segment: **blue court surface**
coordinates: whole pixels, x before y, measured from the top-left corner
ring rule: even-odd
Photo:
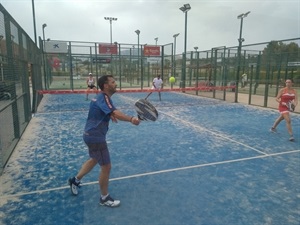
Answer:
[[[7,225],[63,224],[82,225],[100,224],[105,225],[300,225],[300,114],[291,114],[293,128],[296,142],[289,142],[284,121],[278,126],[278,133],[271,133],[269,130],[278,115],[277,111],[182,94],[173,92],[162,93],[162,101],[158,101],[158,93],[154,93],[147,99],[155,105],[159,113],[159,119],[155,122],[142,122],[138,127],[126,122],[111,123],[107,138],[112,160],[112,169],[109,189],[111,196],[122,201],[119,208],[110,208],[99,206],[99,189],[98,182],[99,166],[95,167],[83,180],[83,185],[79,190],[79,196],[72,196],[67,183],[68,178],[75,175],[84,161],[88,159],[87,148],[82,139],[83,130],[88,111],[89,101],[85,101],[85,94],[60,94],[45,95],[38,111],[34,116],[0,178],[0,224]],[[137,99],[146,97],[147,93],[116,93],[112,98],[116,107],[131,115],[135,114],[134,103]]]

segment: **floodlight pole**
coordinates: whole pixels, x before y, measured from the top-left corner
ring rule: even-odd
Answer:
[[[244,13],[237,16],[237,19],[241,19],[240,28],[240,32],[238,42],[239,42],[238,49],[238,61],[236,77],[235,86],[235,98],[234,102],[237,103],[238,101],[238,94],[239,78],[240,69],[241,53],[242,43],[244,40],[244,38],[242,38],[243,19],[243,18],[247,17],[247,15],[251,12],[249,11],[246,13]]]
[[[42,26],[43,36],[43,43],[42,47],[43,51],[42,54],[43,62],[44,78],[45,85],[45,89],[48,89],[47,79],[46,72],[46,64],[45,49],[45,29],[47,26],[47,25],[45,22]]]
[[[137,75],[139,76],[139,59],[140,55],[139,57],[140,53],[140,49],[139,40],[140,30],[136,30],[135,32],[138,36],[138,52],[137,67],[137,71],[138,71]]]
[[[184,6],[180,7],[180,9],[184,14],[185,12],[185,31],[184,46],[183,63],[182,73],[181,84],[181,88],[185,88],[186,74],[186,57],[187,41],[187,12],[191,9],[190,4],[184,4]]]
[[[43,49],[45,52],[45,27],[47,27],[47,25],[45,22],[42,26],[43,36]]]
[[[116,21],[117,19],[118,18],[110,17],[104,17],[105,20],[109,20],[110,24],[110,44],[112,44],[112,21]]]
[[[2,45],[1,47],[2,43],[2,39],[5,37],[2,35],[0,35],[0,56],[1,70],[1,81],[4,81],[4,79],[3,66],[2,61],[3,61],[1,49],[2,49]]]
[[[34,36],[36,46],[37,44],[37,35],[36,32],[37,34],[36,29],[36,24],[35,13],[34,0],[32,0],[32,8],[33,18],[34,32]]]
[[[174,39],[174,57],[176,54],[176,39],[179,35],[179,33],[173,35]]]
[[[156,45],[157,47],[158,37],[154,38],[154,40],[156,41]]]
[[[176,39],[179,35],[181,33],[178,33],[173,35],[174,41],[174,47],[173,62],[173,69],[174,67],[173,72],[173,77],[175,77],[176,69]]]

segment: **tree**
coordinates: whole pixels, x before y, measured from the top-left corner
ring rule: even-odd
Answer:
[[[272,41],[264,48],[263,53],[263,62],[267,63],[268,61],[272,63],[271,64],[275,65],[279,63],[294,62],[300,62],[300,57],[299,53],[300,49],[297,43],[293,42],[286,44],[280,41]]]

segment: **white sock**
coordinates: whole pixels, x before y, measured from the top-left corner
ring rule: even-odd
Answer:
[[[105,195],[101,195],[102,200],[105,200],[106,198],[109,194]]]

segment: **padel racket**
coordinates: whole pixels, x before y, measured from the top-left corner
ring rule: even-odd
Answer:
[[[147,98],[154,92],[151,92],[146,96],[145,100],[147,100]]]
[[[138,117],[140,120],[149,121],[156,121],[158,117],[158,113],[156,109],[148,100],[144,99],[139,99],[139,100],[135,102],[135,108],[137,112],[138,116]]]
[[[295,110],[295,106],[292,101],[289,101],[289,103],[288,101],[286,105],[289,111],[292,112]]]

